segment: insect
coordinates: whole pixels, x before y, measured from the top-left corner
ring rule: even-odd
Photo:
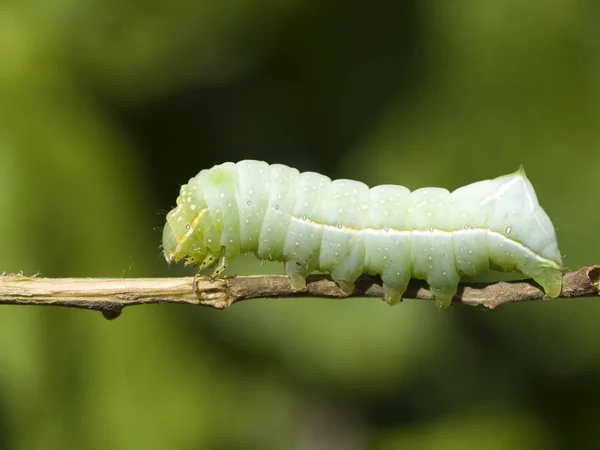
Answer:
[[[553,224],[538,202],[535,192],[522,167],[512,174],[467,185],[454,191],[433,187],[410,191],[404,186],[382,185],[371,188],[361,182],[343,179],[335,180],[313,172],[304,172],[282,165],[249,160],[236,163],[228,162],[202,171],[181,188],[176,207],[168,213],[163,235],[164,254],[168,262],[185,261],[202,269],[214,266],[213,277],[221,274],[229,260],[242,253],[252,252],[262,260],[283,261],[294,289],[304,289],[306,276],[315,271],[327,272],[345,294],[352,294],[355,280],[362,274],[381,275],[385,300],[391,304],[400,302],[411,278],[426,280],[439,308],[449,307],[461,277],[475,277],[491,270],[516,271],[540,284],[548,296],[557,297],[561,292],[562,262]]]

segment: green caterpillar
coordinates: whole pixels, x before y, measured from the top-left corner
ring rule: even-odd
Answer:
[[[371,188],[360,182],[349,180],[333,180],[313,172],[302,172],[283,165],[247,160],[236,163],[225,163],[201,172],[181,188],[176,207],[168,213],[163,235],[163,250],[168,262],[185,261],[202,269],[216,265],[213,275],[219,275],[225,268],[228,260],[242,253],[253,252],[262,260],[283,261],[294,289],[304,289],[306,277],[314,271],[327,272],[345,293],[352,294],[355,280],[362,274],[381,275],[385,300],[392,304],[400,301],[411,278],[422,279],[428,283],[440,309],[449,306],[462,276],[475,277],[492,269],[506,271],[516,270],[539,283],[551,298],[561,293],[562,262],[553,224],[538,202],[533,188],[522,167],[515,173],[471,184],[451,192],[441,188],[422,188],[411,192],[404,186],[384,185]]]

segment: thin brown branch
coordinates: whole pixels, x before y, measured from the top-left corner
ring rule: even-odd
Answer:
[[[207,306],[220,309],[226,308],[239,301],[258,298],[315,297],[337,299],[346,298],[332,281],[324,276],[309,277],[306,289],[299,291],[292,290],[288,277],[283,275],[249,276],[215,279],[201,277],[116,279],[112,278],[68,278],[58,279],[12,275],[0,275],[0,304],[13,305],[59,306],[101,311],[108,318],[116,318],[125,306],[158,303],[176,303]],[[503,304],[523,301],[547,299],[540,287],[532,281],[472,283],[461,284],[453,302],[492,309]],[[600,264],[564,274],[561,298],[586,297],[600,297]],[[356,284],[356,291],[351,297],[382,298],[383,294],[380,279],[373,277],[361,277]],[[404,298],[434,300],[425,282],[412,280]]]

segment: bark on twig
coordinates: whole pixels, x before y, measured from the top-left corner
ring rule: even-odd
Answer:
[[[327,276],[311,276],[307,281],[307,288],[301,291],[292,290],[288,277],[283,275],[247,276],[213,279],[203,277],[118,279],[114,278],[65,278],[59,279],[35,277],[28,277],[21,275],[0,275],[0,304],[12,305],[60,306],[101,311],[104,316],[111,319],[117,317],[125,306],[158,303],[176,303],[207,306],[219,309],[224,309],[239,301],[258,298],[315,297],[335,299],[347,298]],[[548,299],[540,287],[532,281],[472,283],[461,284],[453,302],[492,309],[503,304],[523,301]],[[564,274],[561,298],[586,297],[600,297],[600,264]],[[351,297],[382,298],[383,294],[380,280],[375,277],[361,277],[356,284],[356,290]],[[434,300],[425,282],[412,280],[405,295],[407,299]]]

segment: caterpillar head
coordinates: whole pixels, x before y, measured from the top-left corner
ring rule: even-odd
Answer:
[[[164,256],[168,263],[180,261],[185,258],[187,264],[200,264],[209,252],[203,243],[204,239],[202,227],[199,222],[208,210],[203,198],[198,199],[195,190],[191,189],[188,185],[184,185],[181,189],[179,197],[177,199],[177,206],[168,213],[166,217],[166,224],[163,230],[162,244]]]

